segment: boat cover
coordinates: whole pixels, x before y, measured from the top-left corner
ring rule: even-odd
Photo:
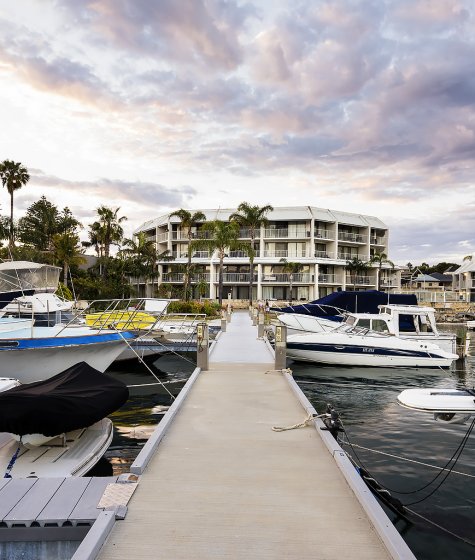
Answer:
[[[397,294],[387,293],[376,290],[367,290],[365,291],[337,291],[309,303],[281,308],[272,308],[273,311],[277,311],[283,313],[296,313],[329,318],[339,314],[341,310],[357,313],[379,313],[378,306],[386,304],[413,305],[417,305],[417,298],[415,294]]]
[[[119,408],[127,401],[129,393],[127,387],[121,382],[93,368],[85,362],[81,362],[49,379],[16,387],[0,394],[0,431],[21,435],[37,433],[47,436],[54,436],[73,430],[87,427],[102,419]]]

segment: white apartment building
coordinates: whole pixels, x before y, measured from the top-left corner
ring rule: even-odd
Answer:
[[[374,253],[388,253],[388,227],[376,217],[307,206],[278,207],[267,214],[268,224],[257,232],[255,243],[255,271],[253,299],[284,300],[313,300],[340,289],[364,290],[377,288],[379,268],[375,265],[361,276],[350,275],[346,265],[354,256],[367,263]],[[151,295],[160,283],[166,283],[179,288],[183,282],[183,265],[187,263],[188,243],[187,232],[181,227],[179,218],[167,214],[143,223],[134,233],[144,232],[148,240],[154,241],[159,252],[169,250],[175,260],[159,263],[160,276],[153,286],[142,284],[142,295]],[[224,298],[230,294],[233,300],[248,299],[250,266],[247,254],[239,251],[229,251],[224,261]],[[205,282],[208,289],[205,297],[218,298],[218,257],[205,251],[193,251],[192,260],[194,265],[192,285]],[[400,272],[383,264],[379,286],[386,290],[400,288]],[[208,221],[217,220],[227,221],[236,208],[202,210]],[[291,276],[283,270],[282,258],[302,264],[302,271]],[[241,227],[240,241],[250,241],[249,231]],[[197,223],[193,228],[193,237],[200,238],[200,229],[204,223]],[[292,280],[292,294],[290,294],[290,280]]]

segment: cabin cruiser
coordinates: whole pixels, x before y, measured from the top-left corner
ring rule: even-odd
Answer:
[[[343,323],[337,323],[328,319],[303,315],[280,315],[279,319],[290,329],[290,334],[309,332],[327,332],[336,329],[343,324],[349,327],[362,328],[394,336],[403,339],[422,342],[429,342],[438,346],[449,353],[456,353],[456,334],[439,332],[435,321],[435,310],[431,307],[425,307],[414,305],[401,305],[389,304],[379,306],[379,313],[347,313]]]
[[[345,324],[333,330],[326,332],[294,334],[287,337],[287,357],[299,361],[306,361],[337,365],[356,366],[389,367],[448,367],[458,358],[458,354],[447,352],[429,341],[410,340],[386,333],[359,327],[355,327]]]
[[[16,379],[0,379],[0,476],[4,478],[19,477],[58,477],[81,476],[87,473],[103,455],[110,445],[113,435],[113,424],[106,416],[119,408],[128,400],[128,389],[123,383],[101,373],[83,362],[76,365],[45,381],[22,385]]]

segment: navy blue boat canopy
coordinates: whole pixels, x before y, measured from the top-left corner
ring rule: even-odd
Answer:
[[[38,433],[47,436],[55,436],[65,432],[87,427],[104,418],[119,408],[127,401],[129,394],[127,386],[120,381],[98,371],[85,362],[81,362],[51,378],[43,381],[22,385],[0,393],[0,431],[21,435]]]
[[[415,294],[397,294],[387,293],[376,290],[368,290],[364,291],[338,291],[306,304],[302,304],[294,306],[289,306],[282,308],[272,308],[273,311],[277,311],[283,313],[298,313],[312,316],[334,318],[339,321],[341,317],[337,317],[342,309],[349,312],[366,313],[379,313],[378,306],[386,304],[413,305],[417,305],[417,298]]]

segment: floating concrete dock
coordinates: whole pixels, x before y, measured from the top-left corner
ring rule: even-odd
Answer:
[[[246,313],[234,313],[231,322],[213,345],[208,372],[196,369],[130,470],[141,475],[137,489],[129,505],[125,519],[106,526],[96,528],[77,550],[74,559],[133,560],[156,558],[179,560],[224,559],[340,559],[344,557],[366,560],[399,559],[414,560],[414,556],[357,474],[346,456],[328,432],[320,431],[321,421],[312,419],[306,427],[279,432],[272,430],[276,426],[289,427],[317,414],[289,374],[274,370],[273,352],[264,339],[257,339],[257,330]]]

